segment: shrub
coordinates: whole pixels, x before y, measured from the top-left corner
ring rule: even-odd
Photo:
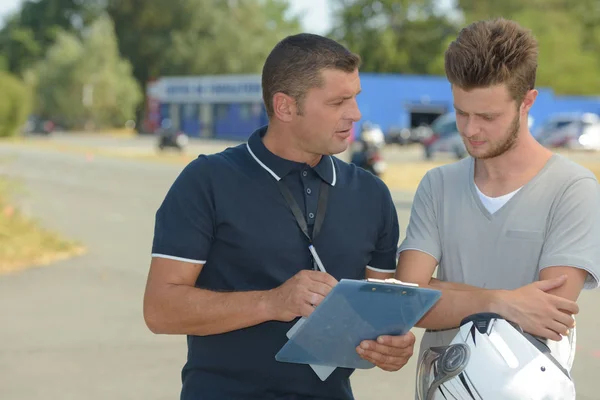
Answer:
[[[8,73],[0,71],[0,137],[7,137],[17,135],[24,125],[31,111],[32,103],[32,97],[29,88],[20,80],[16,77]]]

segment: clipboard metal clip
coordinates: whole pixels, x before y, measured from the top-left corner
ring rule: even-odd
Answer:
[[[383,279],[367,278],[367,282],[384,283],[394,284],[408,286],[415,287],[419,287],[419,285],[415,283],[410,283],[401,281],[393,278]]]

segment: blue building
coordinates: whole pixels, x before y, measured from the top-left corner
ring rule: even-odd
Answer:
[[[259,75],[222,75],[217,76],[183,77],[164,77],[148,84],[149,120],[151,126],[158,126],[163,118],[170,118],[175,126],[193,137],[202,137],[245,140],[254,129],[267,123],[267,117],[262,103],[261,80]],[[363,116],[362,120],[378,124],[385,132],[392,128],[408,128],[430,123],[438,116],[453,110],[450,85],[444,76],[434,76],[361,73],[362,92],[357,99]],[[539,88],[539,94],[531,112],[536,128],[555,113],[568,112],[591,112],[600,114],[600,97],[556,96],[550,88]]]
[[[151,130],[159,126],[161,121],[167,118],[171,120],[174,126],[193,137],[204,137],[234,139],[245,139],[255,128],[266,124],[268,120],[262,101],[261,81],[259,75],[229,75],[225,76],[173,77],[165,77],[148,84],[148,118],[147,125]]]

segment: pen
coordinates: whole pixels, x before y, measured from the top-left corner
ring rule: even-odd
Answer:
[[[311,245],[310,244],[309,249],[318,267],[321,272],[326,272],[326,271],[321,260],[320,259],[313,245]]]

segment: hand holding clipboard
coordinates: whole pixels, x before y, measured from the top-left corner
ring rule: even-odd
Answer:
[[[308,318],[302,319],[288,332],[288,341],[276,355],[277,361],[310,364],[323,381],[337,367],[367,369],[375,365],[361,358],[355,349],[364,340],[374,340],[383,335],[397,336],[407,334],[421,318],[437,301],[441,295],[440,291],[424,288],[420,288],[416,285],[393,280],[354,280],[342,279]],[[315,260],[318,266],[320,262],[317,254]]]

